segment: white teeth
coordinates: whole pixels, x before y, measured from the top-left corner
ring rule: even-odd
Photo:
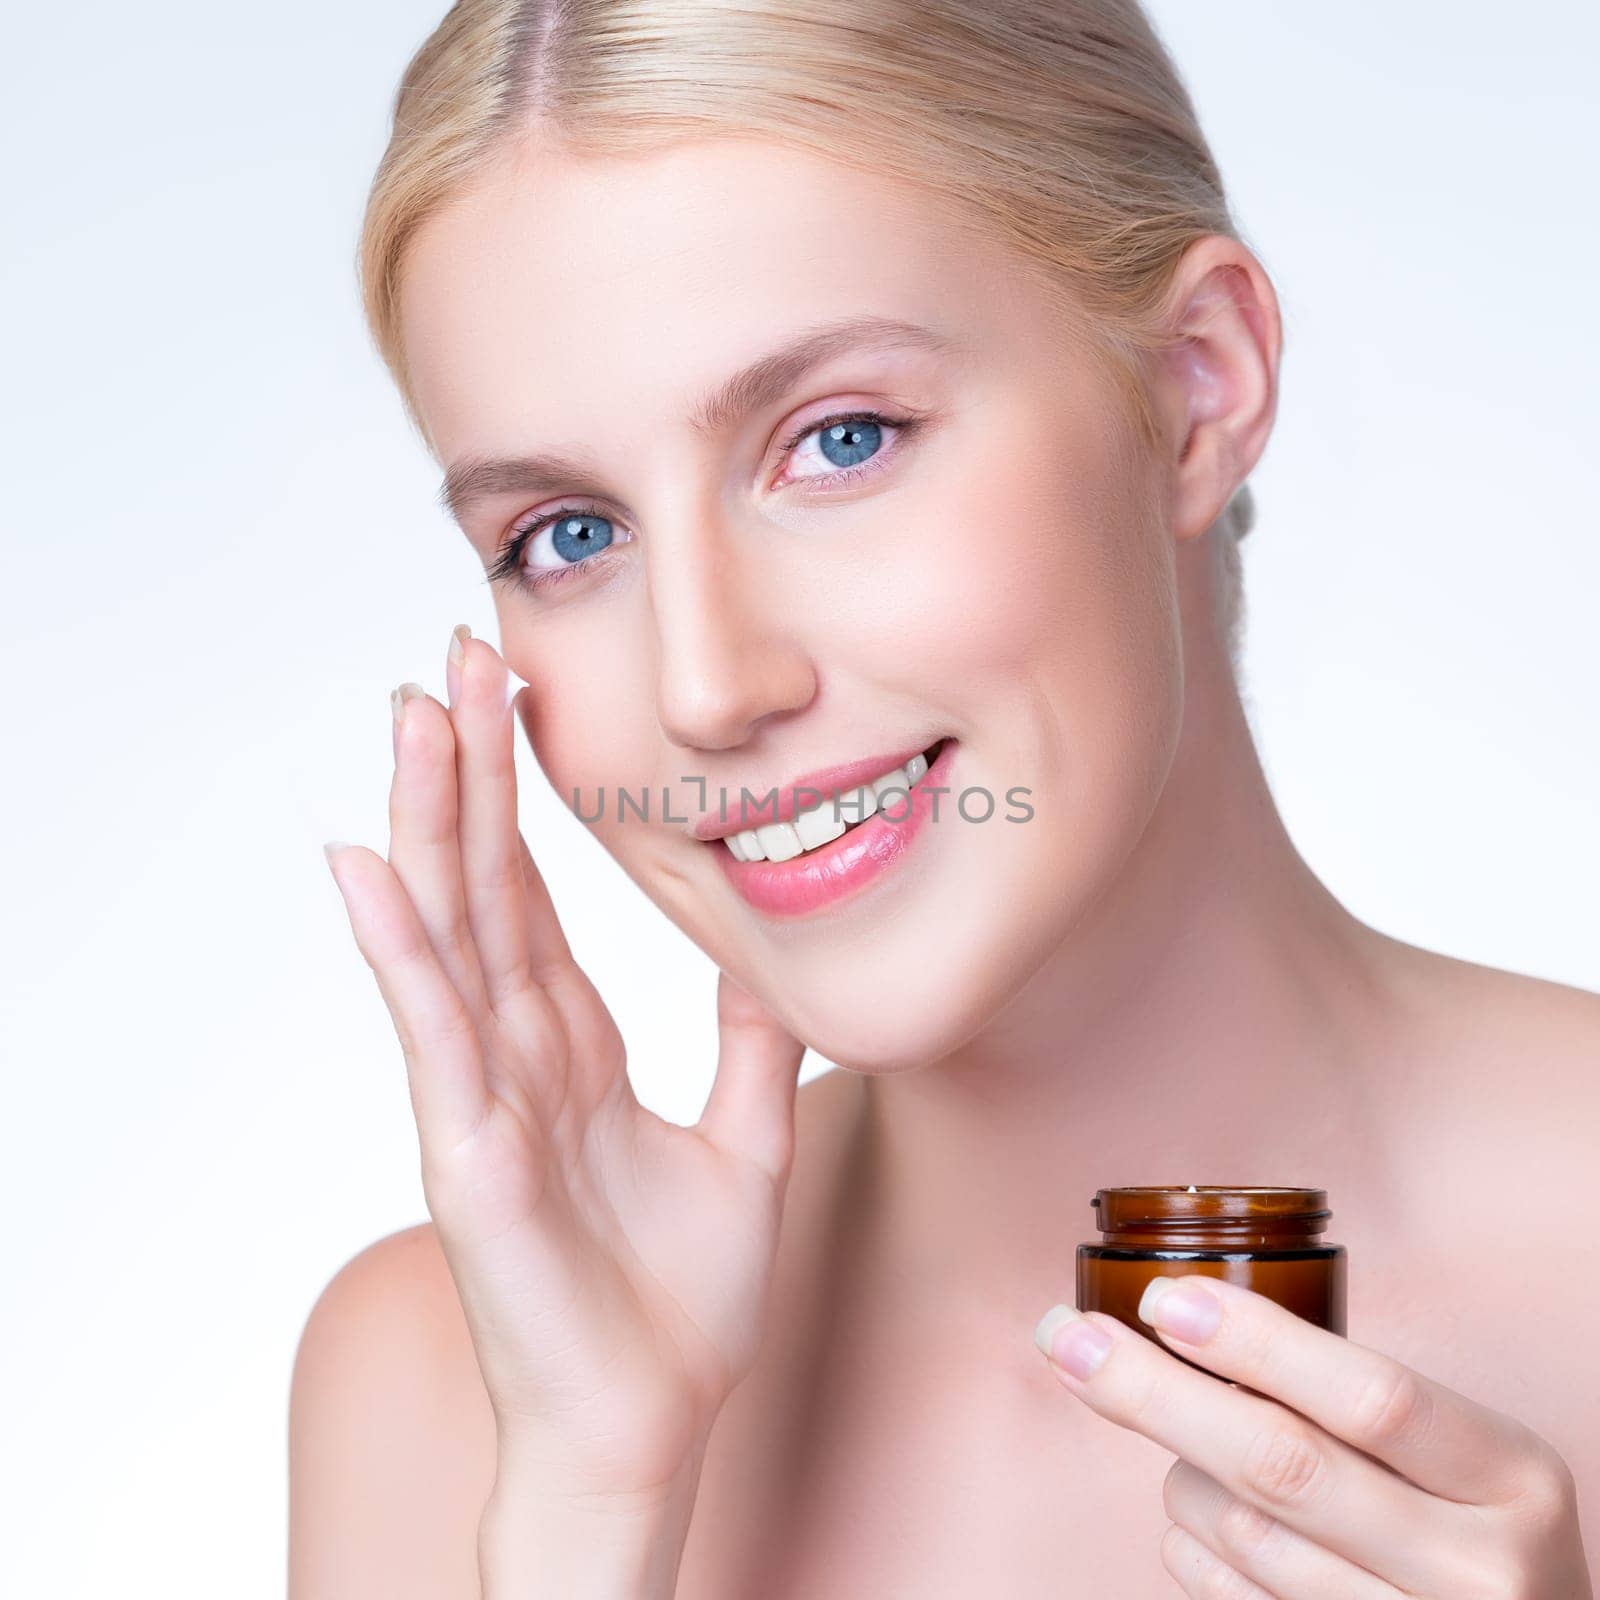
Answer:
[[[837,839],[850,827],[872,816],[879,807],[881,795],[890,790],[895,817],[902,821],[909,808],[905,793],[928,772],[927,757],[919,752],[907,764],[856,788],[825,797],[796,812],[794,821],[769,824],[726,836],[724,842],[737,860],[748,862],[767,860],[782,862]]]
[[[900,768],[873,781],[878,810],[883,808],[886,795],[903,806],[903,794],[908,786],[905,768]]]
[[[811,850],[840,836],[847,830],[848,822],[835,806],[825,803],[796,815],[793,825],[802,850]]]
[[[837,809],[848,826],[863,821],[874,814],[877,808],[877,794],[869,783],[850,790],[840,792]]]
[[[786,821],[762,826],[754,831],[760,853],[766,859],[777,862],[789,859],[801,853],[802,847],[799,837],[794,826]]]

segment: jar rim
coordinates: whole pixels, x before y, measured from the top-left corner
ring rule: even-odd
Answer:
[[[1098,1191],[1102,1194],[1201,1193],[1252,1193],[1314,1195],[1326,1192],[1320,1189],[1302,1186],[1236,1185],[1148,1185],[1144,1186],[1119,1186]]]
[[[1304,1231],[1319,1232],[1331,1214],[1325,1188],[1298,1186],[1198,1185],[1119,1186],[1099,1189],[1089,1204],[1097,1212],[1099,1228],[1109,1232],[1131,1227],[1161,1227],[1176,1224],[1215,1228],[1245,1224],[1279,1223],[1297,1225]]]

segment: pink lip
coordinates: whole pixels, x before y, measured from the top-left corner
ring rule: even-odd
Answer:
[[[807,774],[773,791],[772,801],[760,794],[747,804],[741,795],[725,820],[719,812],[698,820],[690,830],[695,838],[710,841],[759,826],[792,820],[797,810],[811,806],[820,798],[851,790],[893,769],[901,767],[936,741],[930,740],[923,745],[895,754],[865,758]]]
[[[724,843],[713,844],[722,868],[737,891],[758,911],[777,917],[800,917],[819,911],[862,889],[904,856],[930,820],[937,799],[953,804],[950,795],[935,796],[930,789],[945,786],[957,742],[947,738],[931,768],[909,789],[909,800],[892,790],[888,801],[889,817],[877,813],[827,845],[783,862],[739,862]],[[865,774],[858,772],[854,783],[864,782]],[[824,788],[820,783],[801,786]]]

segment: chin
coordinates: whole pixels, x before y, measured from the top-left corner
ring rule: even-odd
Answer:
[[[1161,785],[1132,752],[1119,749],[1108,776],[1084,769],[1075,785],[1058,772],[1032,773],[1027,793],[1038,812],[1026,822],[968,822],[947,808],[893,870],[822,917],[770,921],[745,906],[721,872],[706,872],[678,849],[618,858],[651,899],[715,962],[761,999],[790,1032],[824,1060],[861,1075],[889,1075],[939,1063],[981,1034],[1070,942],[1075,925],[1109,888],[1137,840]]]
[[[751,979],[774,1012],[816,1053],[841,1068],[864,1075],[889,1075],[936,1064],[982,1032],[1047,959],[1054,940],[1041,922],[1047,910],[1019,894],[994,896],[944,912],[908,910],[903,918],[859,945],[839,942],[823,961],[808,961],[802,972],[790,961],[754,972]]]
[[[940,868],[884,915],[855,931],[839,926],[830,938],[793,942],[787,950],[753,952],[747,943],[741,953],[748,983],[813,1051],[841,1068],[862,1074],[885,1075],[937,1064],[994,1024],[1022,993],[1044,976],[1071,943],[1082,920],[1113,886],[1138,835],[1143,810],[1119,793],[1114,804],[1077,808],[1067,825],[1036,831],[1020,826],[986,834],[983,827],[963,828],[947,836],[957,850],[939,861]]]
[[[981,1006],[969,1009],[965,1016],[954,1013],[934,1016],[902,1014],[897,1008],[883,1007],[881,1016],[872,1020],[835,1015],[821,1019],[809,1031],[808,1045],[821,1057],[843,1069],[866,1076],[886,1076],[928,1066],[954,1050],[982,1027],[987,1009]]]

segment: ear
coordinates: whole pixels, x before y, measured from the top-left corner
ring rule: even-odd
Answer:
[[[1245,245],[1221,235],[1209,235],[1191,244],[1176,269],[1165,309],[1169,343],[1160,360],[1162,408],[1170,423],[1169,437],[1174,453],[1173,531],[1179,539],[1192,539],[1206,532],[1253,469],[1267,442],[1276,412],[1282,333],[1277,296],[1263,268]]]

